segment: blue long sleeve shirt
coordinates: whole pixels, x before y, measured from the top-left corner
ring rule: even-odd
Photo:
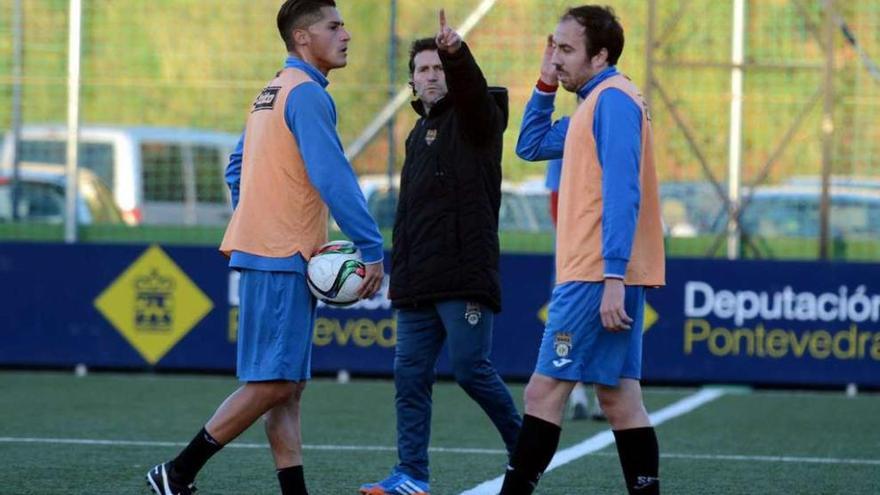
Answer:
[[[629,260],[638,216],[640,196],[639,167],[641,156],[641,109],[626,93],[611,87],[599,96],[594,115],[593,130],[596,141],[599,163],[603,170],[602,192],[603,196],[602,229],[604,269],[606,277],[623,277]],[[567,116],[553,122],[555,93],[545,93],[536,89],[526,107],[516,148],[517,155],[528,162],[562,158],[565,138],[570,121]],[[577,93],[583,99],[604,80],[619,73],[612,65],[590,79]]]
[[[381,235],[375,222],[369,213],[364,196],[358,184],[354,171],[344,155],[343,147],[336,131],[337,114],[334,102],[325,89],[329,82],[318,70],[300,59],[290,56],[285,60],[285,68],[295,68],[304,71],[316,84],[307,83],[298,85],[289,93],[285,106],[285,122],[297,142],[309,178],[345,235],[360,249],[365,263],[377,263],[383,261],[383,244]],[[286,258],[274,258],[234,251],[230,261],[231,267],[270,271],[290,271],[304,273],[306,264],[303,256],[298,253]],[[242,161],[245,137],[244,132],[230,158],[225,174],[226,181],[230,189],[234,209],[238,204]]]
[[[550,93],[541,91],[536,88],[533,93],[525,108],[516,148],[516,154],[525,161],[542,161],[562,158],[564,149],[564,143],[570,119],[566,116],[552,122],[552,116],[555,109],[555,92]]]
[[[561,178],[562,162],[562,158],[555,158],[547,162],[547,168],[545,178],[545,186],[549,191],[558,192]]]

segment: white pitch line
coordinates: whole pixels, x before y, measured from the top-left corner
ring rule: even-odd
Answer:
[[[772,462],[785,463],[863,465],[880,466],[880,459],[834,458],[732,454],[707,454],[661,453],[662,459],[676,459],[722,461]],[[22,443],[115,446],[174,447],[184,447],[187,443],[179,442],[115,440],[57,438],[16,437],[0,437],[0,443]],[[304,450],[327,451],[381,452],[395,452],[397,447],[387,446],[327,445],[310,445],[306,444]],[[480,455],[507,455],[506,450],[499,449],[432,447],[430,451],[436,453],[473,454]],[[252,449],[267,449],[269,444],[234,442],[225,448]],[[617,457],[617,453],[601,453],[597,452],[590,455],[609,457]]]
[[[109,446],[175,447],[185,447],[188,443],[178,442],[156,441],[122,440],[83,439],[67,438],[12,437],[0,437],[0,443],[23,443]],[[375,452],[396,451],[397,447],[384,446],[332,445],[311,445],[307,444],[302,447],[306,450],[327,451],[352,451]],[[507,455],[506,449],[464,448],[432,447],[428,450],[435,453],[476,454],[489,455]],[[233,442],[225,446],[225,448],[254,449],[263,449],[268,448],[269,444],[237,442]]]
[[[829,458],[789,456],[744,455],[708,454],[679,454],[672,453],[668,454],[661,454],[662,458],[698,460],[750,461],[791,463],[806,464],[839,464],[862,465],[880,466],[880,459]]]
[[[652,424],[656,426],[676,417],[687,413],[724,395],[725,391],[721,389],[708,388],[700,391],[649,415]],[[613,443],[615,439],[610,429],[601,432],[571,447],[558,451],[545,471],[545,474],[550,471],[584,456],[602,449]],[[460,495],[493,495],[498,493],[503,482],[503,475],[489,480],[461,493]]]
[[[698,454],[676,453],[660,453],[661,459],[707,460],[712,461],[735,461],[781,463],[810,464],[825,464],[832,465],[836,464],[851,465],[861,465],[880,466],[880,459],[836,458],[822,458],[812,457],[790,456],[747,455],[743,454]],[[597,452],[590,455],[600,457],[619,457],[616,452]]]

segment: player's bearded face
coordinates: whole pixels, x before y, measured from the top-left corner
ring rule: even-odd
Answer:
[[[340,14],[334,7],[324,7],[321,10],[324,18],[307,28],[309,35],[309,50],[318,69],[326,71],[347,66],[347,51],[351,36],[344,27]]]
[[[433,105],[447,94],[448,90],[446,83],[443,67],[437,51],[433,50],[425,50],[415,55],[414,60],[414,69],[412,77],[413,88],[418,98],[424,103],[429,105]]]
[[[559,23],[553,36],[554,50],[551,62],[556,66],[559,83],[568,91],[575,92],[597,73],[587,53],[584,27],[573,19],[566,19]]]

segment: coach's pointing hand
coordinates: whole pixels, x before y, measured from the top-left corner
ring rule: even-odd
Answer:
[[[441,9],[439,12],[439,17],[440,29],[435,39],[439,50],[447,53],[452,54],[458,51],[462,44],[462,40],[459,34],[457,33],[447,25],[445,10]]]

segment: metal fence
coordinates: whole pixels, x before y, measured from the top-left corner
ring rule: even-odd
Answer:
[[[880,72],[872,60],[880,60],[880,4],[870,0],[618,0],[604,2],[615,8],[626,30],[626,48],[618,66],[643,89],[650,102],[664,199],[663,210],[671,254],[714,256],[880,259]],[[279,67],[285,54],[273,23],[280,0],[80,0],[82,8],[79,163],[104,181],[126,219],[140,227],[114,227],[99,213],[79,217],[78,240],[91,241],[214,243],[219,239],[229,209],[222,174],[228,150],[242,127],[250,101]],[[348,150],[359,149],[352,161],[359,174],[382,174],[401,167],[403,142],[416,117],[403,101],[389,123],[375,119],[407,81],[407,47],[413,39],[434,34],[438,7],[413,0],[342,0],[338,7],[353,35],[347,68],[332,72],[330,89],[339,110],[339,132]],[[16,94],[20,94],[22,131],[18,155],[27,161],[64,163],[66,150],[70,0],[0,0],[0,130],[14,128]],[[511,117],[505,145],[504,176],[512,184],[543,174],[543,165],[522,163],[513,152],[523,108],[537,77],[543,43],[570,0],[451,0],[442,2],[454,27],[473,21],[467,38],[490,82],[510,88]],[[28,207],[11,211],[8,172],[0,176],[0,240],[62,239],[63,201],[53,198],[49,186],[39,187]],[[512,222],[502,241],[509,250],[546,250],[553,245],[548,225]],[[383,130],[361,148],[354,146],[373,122]],[[574,110],[573,97],[559,96],[560,114]],[[729,217],[741,219],[742,231],[728,235]],[[10,140],[7,132],[1,158],[8,171]],[[822,171],[829,179],[827,202],[822,202]],[[541,200],[522,202],[518,209],[541,208]],[[105,196],[94,191],[92,203],[100,204]],[[827,205],[828,221],[823,230],[823,204]]]

